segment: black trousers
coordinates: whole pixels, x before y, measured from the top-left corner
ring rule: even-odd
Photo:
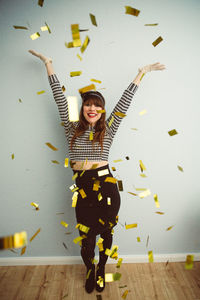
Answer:
[[[76,180],[76,184],[79,188],[79,193],[76,208],[75,207],[77,223],[84,225],[90,229],[87,233],[79,230],[80,235],[87,236],[82,240],[81,255],[85,264],[88,269],[91,268],[93,259],[95,254],[96,236],[99,235],[103,238],[103,245],[104,251],[100,251],[99,255],[100,259],[98,264],[102,266],[107,262],[108,257],[105,253],[106,248],[110,249],[112,244],[112,229],[117,223],[117,218],[120,206],[120,197],[117,184],[109,181],[105,181],[107,177],[112,178],[113,177],[108,164],[107,166],[85,171],[82,176],[82,171],[78,171],[74,170],[74,173],[78,173]],[[84,191],[85,195],[81,195],[80,190]]]

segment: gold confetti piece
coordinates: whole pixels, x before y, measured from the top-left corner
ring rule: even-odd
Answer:
[[[74,46],[73,47],[73,42],[66,43],[65,41],[65,46],[68,48],[73,48]]]
[[[120,268],[123,260],[123,258],[119,258],[118,262],[116,266],[118,268]]]
[[[181,166],[177,166],[180,171],[183,172],[183,168]]]
[[[77,172],[72,176],[72,180],[75,180],[78,176],[78,172]]]
[[[151,24],[146,24],[143,26],[157,26],[158,24],[159,23],[155,23]]]
[[[39,210],[39,205],[33,202],[31,202],[31,205],[35,207],[37,209],[35,210]]]
[[[143,115],[147,113],[147,110],[144,110],[140,112],[139,115]]]
[[[41,228],[39,228],[34,235],[30,238],[30,242],[38,235],[41,230]]]
[[[99,217],[99,222],[103,225],[106,223],[100,218]]]
[[[123,299],[126,299],[127,296],[129,291],[127,290],[125,291],[124,292],[122,296]]]
[[[55,151],[59,150],[50,143],[48,142],[46,143],[45,143],[48,147]]]
[[[140,79],[140,81],[141,81],[145,74],[146,73],[143,73]]]
[[[141,241],[140,237],[137,237],[137,242],[141,242]]]
[[[94,132],[90,131],[89,138],[90,141],[93,140],[93,133]]]
[[[92,82],[101,83],[102,83],[102,81],[94,79],[91,79]]]
[[[104,182],[108,182],[116,184],[117,180],[116,178],[112,177],[106,177],[104,181]]]
[[[156,206],[158,209],[160,207],[160,203],[159,203],[157,194],[154,194],[154,198]]]
[[[139,160],[140,168],[142,173],[144,170],[146,170],[146,168],[143,163],[142,160]]]
[[[80,50],[82,54],[86,49],[90,41],[89,37],[87,35],[83,44],[80,49]]]
[[[100,177],[106,175],[107,175],[109,174],[109,170],[107,169],[102,170],[98,171],[98,176]]]
[[[123,288],[128,286],[126,285],[122,286],[119,286],[119,288]]]
[[[113,161],[114,163],[124,161],[121,159],[117,159],[119,160],[115,160]]]
[[[123,191],[123,184],[121,180],[118,180],[117,184],[118,182],[118,187],[119,191]]]
[[[0,249],[18,248],[19,248],[27,244],[27,234],[24,230],[23,232],[17,233],[16,233],[13,235],[4,237],[0,237]]]
[[[185,269],[190,270],[194,267],[193,266],[194,255],[187,255],[185,265]]]
[[[114,114],[120,117],[124,118],[124,117],[127,115],[121,112],[115,112]]]
[[[81,45],[80,35],[79,30],[79,25],[77,24],[72,24],[71,27],[72,35],[73,43],[73,47],[80,47]]]
[[[41,28],[41,31],[48,31],[48,27],[47,26],[43,26],[39,28]]]
[[[93,186],[93,191],[98,191],[100,186],[100,181],[99,180],[95,180]]]
[[[98,263],[98,261],[96,259],[92,258],[91,260],[92,264]]]
[[[110,249],[106,248],[105,253],[107,256],[110,256],[112,252]]]
[[[96,19],[96,17],[92,14],[90,12],[90,17],[91,21],[94,26],[97,26]]]
[[[76,244],[81,241],[83,241],[81,240],[87,237],[84,235],[82,236],[80,236],[74,239],[73,242]]]
[[[81,174],[80,173],[80,177],[83,175],[86,170],[83,170]]]
[[[126,225],[125,226],[126,229],[136,228],[137,227],[137,223],[135,223]]]
[[[111,198],[109,197],[107,197],[107,204],[110,205],[111,205]]]
[[[79,191],[83,199],[86,198],[86,194],[83,189],[80,189]]]
[[[151,195],[151,191],[148,189],[146,189],[146,191],[139,193],[139,197],[142,198],[146,197],[150,195]]]
[[[130,157],[126,156],[126,159],[129,160],[129,158]]]
[[[30,36],[32,40],[34,40],[40,37],[40,36],[39,32],[37,32],[31,35]]]
[[[112,116],[112,117],[109,122],[108,124],[110,128],[114,120],[114,116]]]
[[[134,16],[138,16],[140,12],[140,10],[138,10],[129,6],[125,6],[126,12],[124,13],[129,14]]]
[[[14,155],[13,153],[11,156],[12,160],[13,160],[15,156]]]
[[[38,0],[38,5],[42,7],[43,6],[44,0]]]
[[[87,274],[86,279],[88,279],[92,270],[93,269],[89,269],[88,273]]]
[[[75,122],[79,121],[79,115],[78,102],[78,98],[75,96],[69,96],[67,97],[68,109],[68,113],[70,122]]]
[[[160,212],[158,211],[154,213],[156,213],[162,215],[164,214],[164,212]]]
[[[103,110],[97,110],[97,113],[105,113],[107,111]]]
[[[169,227],[165,230],[167,231],[171,230],[174,226],[175,225]]]
[[[43,90],[36,93],[39,95],[45,93],[45,91]]]
[[[98,195],[98,199],[100,202],[103,198],[100,192]]]
[[[72,192],[73,190],[73,189],[77,187],[76,184],[71,185],[69,188]]]
[[[72,77],[79,76],[82,74],[82,71],[72,71],[74,72],[70,72],[70,76]]]
[[[94,84],[91,84],[91,85],[83,87],[84,88],[79,89],[79,93],[81,93],[79,94],[87,92],[91,90],[96,90],[96,88]]]
[[[22,101],[23,100],[19,99],[19,102],[22,103]]]
[[[172,129],[174,130],[168,131],[168,134],[171,136],[173,136],[179,133],[175,130],[177,129]]]
[[[148,251],[148,256],[150,264],[151,262],[152,264],[154,260],[153,256],[153,252],[152,251]]]
[[[16,29],[23,29],[28,30],[28,28],[23,26],[18,26],[14,25],[12,26]]]
[[[61,225],[62,225],[67,228],[68,226],[68,224],[66,222],[62,221],[61,220]]]
[[[100,276],[98,276],[98,279],[97,284],[101,287],[103,287],[104,283],[103,282],[103,278]]]
[[[91,168],[90,169],[90,170],[95,169],[97,168],[99,164],[93,164]]]
[[[51,163],[58,164],[60,163],[56,160],[50,160],[53,162]]]
[[[21,255],[23,255],[24,254],[26,250],[26,246],[24,247],[23,247],[21,251]]]
[[[63,126],[64,126],[64,122],[61,122],[60,125]]]
[[[56,213],[56,215],[65,214],[63,213]]]
[[[162,41],[163,41],[163,38],[160,36],[151,44],[155,47]]]
[[[149,235],[148,235],[146,243],[146,247],[148,247],[149,239]]]
[[[134,188],[138,191],[146,191],[148,189],[144,188]]]
[[[47,27],[49,33],[51,33],[51,31],[47,23],[45,21],[45,24]]]
[[[78,223],[76,226],[76,228],[77,228],[81,231],[85,233],[89,233],[88,232],[90,229],[90,227],[88,227],[82,224]]]
[[[120,280],[121,276],[121,273],[106,273],[105,276],[105,282],[111,282],[115,281]]]
[[[78,197],[78,193],[79,192],[75,191],[72,197],[72,207],[76,207]]]
[[[127,192],[130,194],[134,196],[137,196],[137,194],[131,192]]]
[[[116,171],[116,168],[114,167],[111,168],[113,169],[111,170]]]
[[[141,173],[140,176],[144,178],[148,177],[143,173]]]
[[[63,241],[63,246],[64,246],[67,251],[68,249],[68,248],[64,242]]]
[[[69,159],[67,158],[65,158],[65,162],[64,167],[68,167]]]
[[[77,56],[80,60],[81,62],[82,60],[82,58],[78,53]]]

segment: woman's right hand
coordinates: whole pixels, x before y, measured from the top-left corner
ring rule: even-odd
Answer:
[[[29,54],[30,53],[35,56],[41,59],[45,64],[45,65],[50,62],[52,62],[52,59],[45,56],[40,53],[37,52],[33,50],[29,50]]]

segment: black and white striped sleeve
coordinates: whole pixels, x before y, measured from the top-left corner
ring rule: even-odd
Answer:
[[[112,138],[113,138],[116,133],[123,118],[123,117],[118,116],[114,113],[116,112],[120,112],[124,114],[126,114],[127,111],[131,103],[133,97],[138,87],[138,86],[133,83],[132,82],[124,92],[122,96],[114,108],[112,112],[106,122],[110,129],[111,134]],[[112,118],[113,120],[113,121],[111,120]],[[111,125],[108,124],[111,123]]]
[[[69,118],[68,115],[68,105],[67,100],[63,92],[59,81],[55,73],[52,75],[48,76],[48,78],[53,94],[54,99],[58,107],[59,113],[62,121],[63,121],[66,128],[69,128],[70,124]]]

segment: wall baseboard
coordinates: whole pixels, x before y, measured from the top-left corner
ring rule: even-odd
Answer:
[[[0,266],[6,266],[29,265],[52,265],[79,264],[83,264],[82,259],[80,256],[55,256],[51,257],[20,257],[10,258],[6,257],[4,258],[0,257]],[[186,261],[186,257],[189,253],[176,253],[174,254],[154,254],[154,262],[184,262]],[[146,255],[123,255],[119,257],[123,259],[123,263],[147,263],[148,261],[148,256]],[[189,254],[194,255],[194,261],[200,261],[200,253],[191,253]],[[111,259],[109,257],[108,264],[113,263],[117,263],[117,260]],[[98,257],[94,258],[98,259]]]

